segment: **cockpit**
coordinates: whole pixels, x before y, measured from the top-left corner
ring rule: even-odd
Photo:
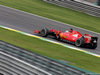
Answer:
[[[74,30],[70,28],[70,30],[67,30],[65,31],[66,33],[71,32]]]

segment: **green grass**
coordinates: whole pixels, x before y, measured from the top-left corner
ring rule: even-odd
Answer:
[[[86,54],[82,52],[76,51],[72,49],[66,48],[59,45],[54,44],[46,42],[43,41],[32,37],[30,37],[17,33],[0,28],[0,40],[2,40],[10,43],[15,45],[26,49],[42,55],[44,55],[55,59],[62,60],[70,61],[71,62],[76,64],[70,64],[87,70],[94,72],[99,73],[100,73],[100,58],[98,58],[94,56]],[[70,24],[87,29],[92,31],[99,32],[100,34],[100,18],[93,17],[85,14],[81,13],[68,9],[57,6],[43,2],[42,0],[0,0],[0,4],[15,8],[21,10],[35,14],[42,16],[59,21]]]
[[[46,17],[52,19],[62,22],[70,24],[83,28],[93,31],[98,32],[100,33],[100,18],[98,18],[91,16],[78,12],[65,8],[54,5],[44,2],[41,0],[0,0],[0,4],[15,8],[21,10],[35,14]]]
[[[98,57],[93,56],[82,52],[71,49],[64,47],[63,47],[59,45],[54,44],[52,43],[37,39],[37,38],[30,37],[22,34],[11,31],[1,28],[0,29],[0,40],[2,40],[10,43],[23,48],[39,54],[50,57],[51,58],[53,58],[59,60],[65,60],[73,63],[75,64],[71,64],[70,62],[70,66],[71,65],[82,68],[83,69],[85,69],[96,73],[100,73],[100,66],[99,68],[100,64],[100,58]]]

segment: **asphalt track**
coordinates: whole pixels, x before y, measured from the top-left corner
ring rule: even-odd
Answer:
[[[35,15],[30,14],[17,10],[10,8],[0,5],[0,25],[1,25],[15,29],[28,33],[33,34],[35,33],[33,33],[34,29],[38,29],[41,30],[42,28],[55,29],[59,30],[64,31],[70,28],[74,28],[73,29],[78,31],[83,34],[86,33],[93,35],[97,35],[95,36],[100,37],[100,35],[99,33],[96,33],[89,31],[73,26],[62,23],[55,21],[51,20]],[[100,56],[100,38],[99,37],[98,43],[98,47],[94,50],[95,49],[81,48],[80,49],[90,52],[97,54],[99,54]],[[68,44],[66,42],[66,46],[67,45],[75,47],[74,45]],[[46,37],[49,39],[54,40],[56,41],[57,40]]]

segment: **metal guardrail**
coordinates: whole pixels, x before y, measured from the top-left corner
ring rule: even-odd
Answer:
[[[99,17],[100,19],[100,8],[93,6],[82,3],[76,1],[66,0],[43,0],[43,1],[53,4],[63,7],[67,8],[81,12],[85,13],[89,15],[96,16],[94,17]]]
[[[53,75],[94,75],[94,74],[96,75],[95,73],[87,71],[67,64],[68,64],[61,62],[57,60],[55,60],[51,58],[46,57],[29,51],[10,44],[2,41],[0,41],[0,51],[3,52],[12,56],[12,57],[15,57],[26,62],[32,65],[35,65],[37,67]],[[8,60],[1,58],[1,56],[4,56],[0,54],[0,61],[2,61],[2,62],[0,62],[0,63],[2,63],[2,65],[0,65],[0,66],[2,66],[3,69],[3,66],[2,65],[6,64],[6,62],[8,62]],[[10,62],[16,65],[17,65],[14,61],[14,60],[12,60],[9,58],[9,64]],[[6,69],[7,65],[5,66]],[[8,59],[8,57],[6,57]],[[3,64],[2,62],[4,62]],[[15,67],[17,69],[17,67]],[[5,61],[5,62],[4,61]],[[14,63],[13,62],[14,62]],[[10,69],[11,69],[11,68]]]
[[[43,71],[45,70],[40,70],[42,69],[35,67],[37,66],[31,65],[29,64],[24,61],[20,60],[22,59],[16,58],[13,56],[9,54],[3,49],[0,47],[0,72],[1,74],[0,75],[2,74],[5,75],[52,75],[50,73]],[[1,43],[0,45],[1,47]]]
[[[45,72],[42,70],[41,70],[38,68],[34,66],[27,63],[26,64],[24,60],[24,63],[21,59],[20,61],[19,59],[7,54],[8,53],[0,52],[0,72],[4,74],[5,75],[52,75],[49,73]]]

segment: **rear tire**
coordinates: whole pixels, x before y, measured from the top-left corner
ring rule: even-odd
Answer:
[[[41,36],[45,37],[49,35],[49,30],[46,28],[42,29],[40,32]]]
[[[78,47],[80,47],[84,46],[84,38],[80,38],[75,41],[75,45]]]

